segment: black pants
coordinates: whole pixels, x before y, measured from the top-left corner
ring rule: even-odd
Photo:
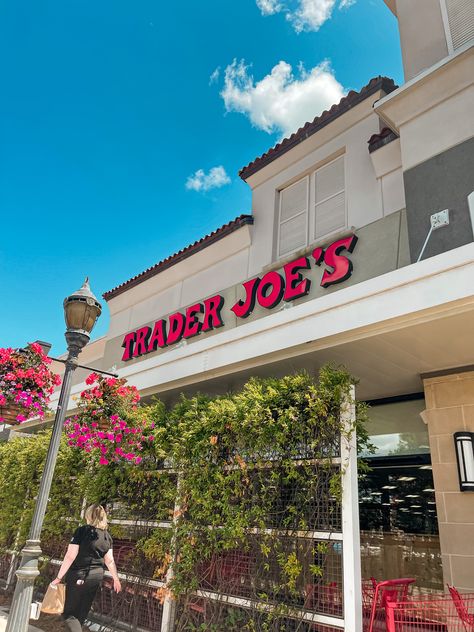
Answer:
[[[104,573],[102,569],[94,569],[87,573],[79,571],[69,571],[66,578],[66,596],[63,617],[65,621],[66,630],[70,632],[82,632],[82,625],[86,619],[91,607],[98,589],[103,579]]]

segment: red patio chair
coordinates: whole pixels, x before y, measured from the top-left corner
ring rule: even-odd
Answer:
[[[472,632],[474,629],[474,614],[469,613],[462,596],[455,587],[451,586],[448,583],[448,588],[455,607],[458,615],[463,625],[466,632]]]
[[[366,617],[364,617],[364,632],[384,632],[388,629],[387,622],[387,603],[392,602],[407,601],[409,586],[415,582],[415,578],[402,578],[378,582],[375,587],[373,599],[370,609],[370,613],[367,627],[365,624]],[[368,615],[367,608],[364,614]]]
[[[326,585],[316,584],[307,584],[305,587],[305,597],[304,608],[312,609],[322,613],[335,615],[336,616],[341,616],[342,612],[342,594],[336,582],[330,582]]]

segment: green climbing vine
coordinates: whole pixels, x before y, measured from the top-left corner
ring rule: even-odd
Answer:
[[[315,539],[310,533],[338,531],[341,519],[341,468],[334,465],[333,458],[338,456],[342,428],[341,411],[353,380],[345,370],[324,366],[316,380],[305,372],[281,378],[250,379],[240,391],[217,397],[202,395],[183,397],[170,409],[159,401],[139,408],[140,419],[146,419],[152,438],[144,447],[140,464],[121,462],[99,465],[99,455],[78,450],[62,441],[43,532],[43,542],[64,543],[79,521],[83,501],[107,503],[112,521],[112,535],[136,542],[127,562],[127,571],[164,581],[171,565],[173,572],[161,597],[171,595],[179,601],[177,631],[235,629],[265,631],[272,621],[288,615],[293,607],[312,607],[308,596],[313,586],[328,587],[341,581],[341,551],[332,541]],[[0,446],[0,549],[20,548],[25,540],[50,433],[45,431],[34,438],[17,438]],[[216,600],[207,602],[194,596],[197,589],[234,595],[260,604],[251,616]],[[356,424],[348,432],[357,431],[358,446],[367,445],[365,405],[357,403]]]

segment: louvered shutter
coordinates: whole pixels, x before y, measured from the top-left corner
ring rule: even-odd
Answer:
[[[307,177],[284,189],[280,193],[279,253],[280,257],[306,245],[307,241],[308,205],[308,178]]]
[[[446,0],[446,5],[449,25],[454,51],[466,43],[474,38],[474,0]]]
[[[336,230],[345,227],[346,223],[345,200],[344,165],[344,156],[317,170],[315,174],[315,209],[314,238],[319,238]]]

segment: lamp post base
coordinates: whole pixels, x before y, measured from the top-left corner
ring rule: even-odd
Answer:
[[[38,560],[42,552],[40,546],[39,540],[27,540],[21,554],[22,556],[20,567],[16,572],[17,579],[11,608],[5,632],[27,632],[33,593],[35,579],[39,575]]]

